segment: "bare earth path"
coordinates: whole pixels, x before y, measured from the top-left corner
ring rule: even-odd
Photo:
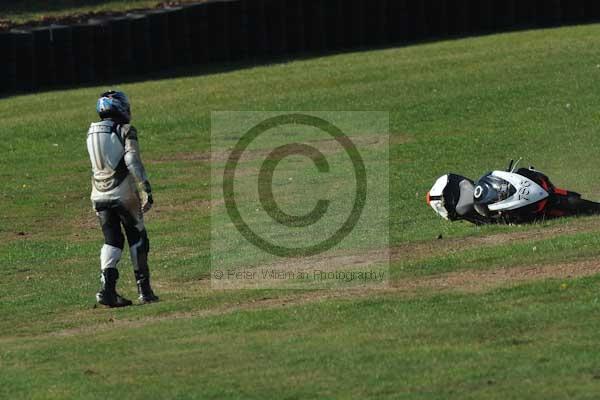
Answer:
[[[435,276],[414,278],[393,282],[387,288],[381,289],[366,288],[334,290],[319,290],[289,294],[279,297],[265,298],[221,306],[208,310],[193,312],[178,313],[135,320],[113,320],[103,324],[74,328],[51,333],[50,336],[68,336],[95,333],[114,328],[133,328],[165,321],[192,318],[204,318],[238,312],[291,307],[331,300],[352,300],[384,296],[398,296],[408,298],[439,294],[440,292],[479,293],[503,287],[508,287],[528,282],[533,282],[548,279],[566,279],[590,276],[600,274],[600,262],[593,260],[577,261],[579,262],[485,270],[452,272]],[[104,312],[101,308],[98,312]]]

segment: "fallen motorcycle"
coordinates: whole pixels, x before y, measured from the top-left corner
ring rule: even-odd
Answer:
[[[488,172],[475,182],[461,175],[450,173],[439,178],[427,194],[427,202],[439,216],[450,221],[465,220],[478,225],[487,224],[520,224],[562,217],[600,214],[600,203],[583,199],[579,193],[559,188],[553,185],[547,176],[531,167],[516,169],[516,165],[512,160],[507,170]]]

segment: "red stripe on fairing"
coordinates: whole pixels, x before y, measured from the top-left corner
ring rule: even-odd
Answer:
[[[554,193],[560,195],[566,196],[568,193],[568,191],[563,189],[558,188],[554,188]]]
[[[544,199],[538,203],[538,206],[536,210],[537,213],[541,212],[546,207],[547,203],[547,199]]]
[[[427,206],[428,204],[429,206],[431,201],[430,192],[427,192],[426,197]]]

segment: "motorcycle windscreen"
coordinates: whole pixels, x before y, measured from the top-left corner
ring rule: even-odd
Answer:
[[[496,212],[511,211],[537,202],[547,197],[548,193],[533,181],[519,174],[502,171],[494,171],[480,178],[476,185],[474,194],[475,202],[475,208],[480,215],[487,216],[492,212]]]

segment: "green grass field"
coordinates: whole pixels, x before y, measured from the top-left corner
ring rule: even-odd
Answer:
[[[600,94],[599,25],[505,34],[326,57],[200,76],[118,85],[130,95],[146,164],[154,187],[156,206],[146,219],[152,244],[151,266],[161,303],[118,310],[94,308],[101,234],[88,200],[90,187],[85,135],[88,123],[95,119],[94,102],[105,86],[0,99],[0,399],[82,398],[295,399],[299,398],[504,399],[595,398],[600,387],[600,280],[595,259],[600,255],[600,217],[580,218],[519,227],[478,227],[441,221],[424,203],[424,195],[438,176],[451,171],[475,178],[490,168],[504,168],[509,159],[521,157],[549,175],[556,185],[581,192],[591,199],[600,199],[598,168]],[[391,283],[384,290],[212,290],[210,284],[210,180],[210,112],[216,110],[285,111],[289,110],[388,111],[390,116],[390,209]],[[124,296],[135,297],[130,261],[124,256],[120,286]],[[226,254],[251,264],[255,253]]]

